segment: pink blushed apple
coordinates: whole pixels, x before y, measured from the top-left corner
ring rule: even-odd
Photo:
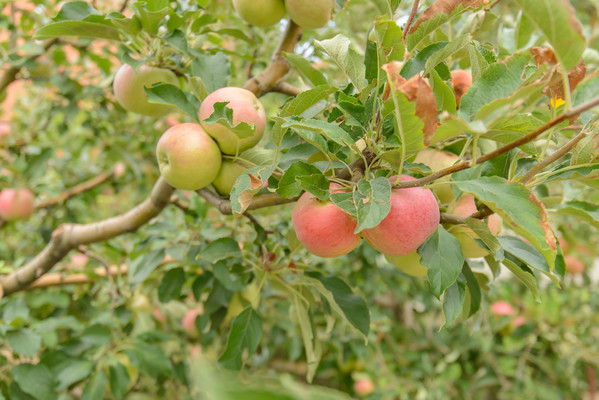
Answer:
[[[185,314],[182,319],[182,326],[185,332],[195,337],[198,333],[195,322],[198,316],[201,315],[201,310],[197,309],[190,309]]]
[[[437,201],[431,190],[420,187],[411,188],[393,189],[391,196],[391,209],[389,213],[378,226],[363,231],[363,235],[372,247],[384,254],[397,257],[406,256],[412,253],[438,228],[440,213]],[[402,175],[401,181],[415,180],[412,176]],[[393,177],[389,179],[393,184],[397,177]]]
[[[35,208],[34,205],[34,195],[29,189],[15,189],[9,188],[1,191],[0,194],[0,217],[5,220],[12,221],[28,219],[33,213]]]
[[[357,225],[357,221],[330,201],[322,201],[312,194],[305,192],[296,203],[292,215],[292,223],[299,240],[310,253],[322,257],[337,257],[348,253],[358,246],[360,242],[360,236],[354,233]],[[339,189],[340,185],[330,184],[330,190]]]
[[[514,310],[512,306],[508,303],[503,301],[497,301],[491,304],[491,313],[495,315],[504,316],[510,316],[514,314]]]
[[[370,378],[363,378],[365,379],[360,379],[354,382],[354,390],[356,394],[360,397],[364,397],[368,396],[374,392],[375,388],[374,384]]]

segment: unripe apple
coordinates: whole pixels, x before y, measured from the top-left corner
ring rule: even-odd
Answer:
[[[307,191],[299,199],[294,208],[292,215],[292,223],[298,239],[310,253],[322,257],[337,257],[348,253],[358,246],[360,242],[360,236],[354,233],[357,225],[357,221],[330,201],[322,201]],[[336,184],[330,184],[331,192],[341,187]]]
[[[174,126],[167,130],[158,141],[156,153],[161,173],[166,182],[177,189],[188,190],[197,190],[210,184],[216,177],[220,169],[222,161],[222,156],[217,145],[199,124],[185,123]]]
[[[423,277],[427,275],[427,268],[420,263],[420,256],[415,250],[414,252],[405,256],[401,256],[399,257],[395,256],[385,255],[386,260],[391,264],[400,269],[400,270],[408,275],[415,277]]]
[[[290,18],[298,25],[304,28],[312,29],[324,27],[331,20],[334,7],[334,0],[285,0],[285,5]]]
[[[185,314],[182,319],[182,326],[185,332],[193,336],[198,336],[198,331],[195,322],[198,316],[202,314],[201,310],[197,309],[190,309]]]
[[[450,228],[449,230],[460,242],[464,256],[467,258],[478,258],[487,256],[489,254],[488,250],[479,246],[475,240],[479,238],[469,227],[462,225],[457,225]],[[469,194],[464,194],[457,201],[451,213],[463,217],[467,217],[478,211],[475,203],[474,196]],[[492,234],[496,235],[500,232],[502,225],[502,220],[496,213],[488,217],[487,223]]]
[[[461,98],[467,91],[472,84],[472,77],[470,73],[466,71],[462,70],[455,70],[451,71],[451,75],[452,83],[456,99],[456,103],[459,108]]]
[[[497,301],[491,304],[491,313],[495,315],[502,316],[510,316],[514,314],[514,310],[512,306],[508,303],[504,301]]]
[[[233,0],[234,7],[241,17],[250,24],[260,27],[268,27],[274,25],[284,17],[285,13],[285,7],[284,0]]]
[[[255,126],[255,130],[252,136],[239,139],[241,138],[231,129],[227,126],[218,123],[210,124],[202,123],[206,132],[216,140],[222,152],[222,153],[232,155],[239,154],[245,150],[252,147],[258,143],[262,137],[266,126],[266,118],[263,106],[253,93],[245,89],[237,87],[226,87],[217,90],[209,95],[202,103],[199,111],[200,121],[204,121],[210,117],[214,111],[214,103],[228,102],[226,107],[233,110],[232,118],[234,126],[243,122]]]
[[[1,191],[0,194],[0,217],[7,221],[12,221],[28,219],[33,213],[35,208],[34,205],[34,195],[29,189],[15,189],[9,188]]]
[[[418,153],[414,161],[416,163],[421,163],[429,167],[434,172],[436,172],[449,167],[455,164],[459,157],[451,152],[426,148]],[[447,204],[452,202],[455,198],[450,184],[448,183],[437,184],[439,182],[448,182],[450,179],[450,174],[435,181],[436,184],[431,188],[437,196],[441,204]]]
[[[363,235],[372,247],[384,254],[394,256],[406,256],[414,252],[437,228],[439,223],[440,213],[437,201],[431,190],[420,187],[393,189],[391,195],[391,209],[389,213],[378,226],[363,231]],[[415,178],[402,174],[401,181],[415,180]],[[396,177],[389,178],[392,183],[396,182]]]
[[[227,160],[223,160],[221,167],[217,176],[212,183],[212,184],[218,193],[223,196],[229,196],[232,189],[237,179],[247,168],[235,162]]]
[[[131,112],[149,116],[160,117],[174,110],[174,107],[162,104],[155,104],[149,103],[143,87],[150,87],[158,83],[166,83],[174,85],[178,87],[179,83],[177,76],[170,70],[147,66],[140,66],[136,72],[132,67],[127,64],[123,64],[118,70],[114,79],[113,88],[116,99],[120,103],[122,107]]]
[[[363,378],[365,379],[360,379],[354,382],[354,390],[356,394],[360,397],[365,397],[371,394],[375,391],[375,387],[374,384],[370,378]]]
[[[584,273],[585,269],[585,266],[583,262],[578,258],[574,256],[570,255],[567,255],[563,257],[566,265],[566,272],[575,275]]]

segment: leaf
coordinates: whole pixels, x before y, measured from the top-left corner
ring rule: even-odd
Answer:
[[[62,21],[43,26],[34,33],[33,39],[38,40],[42,40],[62,37],[63,36],[70,36],[87,37],[120,41],[120,35],[117,29],[108,25],[100,23],[83,21]]]
[[[514,56],[508,60],[506,64],[500,63],[496,63],[489,66],[483,73],[480,79],[474,82],[462,98],[460,108],[462,112],[471,117],[484,105],[489,103],[494,100],[510,96],[521,84],[521,75],[529,58],[522,56]]]
[[[497,239],[491,232],[488,224],[480,220],[472,218],[467,218],[465,222],[468,227],[475,233],[486,246],[497,261],[502,261],[504,257],[503,250],[500,243]]]
[[[127,391],[130,381],[130,377],[128,372],[125,366],[119,362],[117,362],[116,365],[111,365],[109,368],[109,382],[112,394],[116,399],[123,398]]]
[[[421,258],[419,262],[428,269],[427,275],[434,295],[439,298],[446,289],[455,283],[462,269],[464,262],[464,256],[462,252],[460,242],[440,225],[436,231],[430,235],[424,243],[417,250]]]
[[[294,53],[290,53],[284,52],[283,55],[297,68],[300,73],[312,83],[312,85],[317,87],[324,85],[328,85],[327,79],[318,69],[314,68],[312,64],[300,55]]]
[[[9,331],[6,335],[8,343],[15,353],[29,357],[35,357],[41,346],[41,336],[31,330],[26,328],[23,328],[18,330]]]
[[[82,20],[87,17],[91,15],[101,15],[96,9],[86,2],[82,1],[71,1],[64,4],[59,12],[53,19],[55,22],[71,20]]]
[[[406,79],[408,79],[424,70],[427,62],[428,58],[448,45],[449,42],[444,41],[431,44],[420,51],[413,57],[407,60],[404,65],[402,69],[400,74]]]
[[[250,204],[254,196],[262,187],[265,181],[266,183],[277,166],[277,162],[276,158],[275,161],[272,165],[266,166],[258,166],[244,171],[237,179],[230,195],[230,199],[233,213],[240,214],[244,212]]]
[[[146,343],[138,339],[133,339],[133,347],[126,350],[126,353],[134,366],[138,368],[141,372],[146,374],[155,380],[161,377],[169,376],[172,372],[172,365],[170,359],[165,355],[163,350],[160,347]]]
[[[514,257],[532,268],[542,272],[552,279],[555,285],[559,287],[559,283],[556,277],[552,272],[547,262],[539,252],[534,247],[518,237],[508,236],[502,236],[497,238],[499,241],[506,254]]]
[[[396,60],[403,60],[405,49],[404,42],[402,39],[402,31],[395,21],[386,19],[383,17],[378,17],[374,23],[374,29],[380,50],[382,50],[384,58],[380,59],[380,64],[384,64]]]
[[[465,285],[463,276],[460,276],[461,279],[456,280],[446,291],[443,300],[443,322],[441,329],[447,325],[451,325],[461,314],[465,297]]]
[[[214,263],[224,259],[236,257],[241,257],[241,251],[238,244],[234,239],[228,238],[220,238],[210,243],[201,251],[200,256],[203,259]]]
[[[558,207],[557,210],[560,214],[572,216],[577,218],[586,223],[589,223],[599,230],[599,205],[592,204],[587,202],[579,201],[570,201],[563,204]]]
[[[212,271],[215,278],[228,290],[232,292],[237,292],[242,290],[247,286],[237,279],[233,279],[234,275],[233,276],[226,261],[219,261],[219,262],[212,264]]]
[[[316,335],[314,334],[312,325],[308,310],[302,301],[298,293],[289,289],[287,289],[293,299],[292,305],[299,324],[307,360],[308,368],[306,380],[311,383],[322,355],[322,350],[320,347],[320,343]]]
[[[554,264],[556,244],[554,235],[548,220],[547,212],[541,202],[521,183],[508,182],[500,177],[483,177],[476,180],[462,181],[455,182],[459,189],[472,194],[483,202],[492,210],[501,216],[505,223],[516,232],[527,239],[535,248],[539,250],[552,270]]]
[[[430,56],[426,62],[424,71],[424,75],[428,75],[437,65],[456,53],[462,49],[468,44],[469,44],[472,38],[469,34],[465,34],[455,38],[445,46]]]
[[[229,102],[216,102],[213,106],[213,112],[209,118],[202,120],[202,124],[219,124],[231,130],[241,139],[253,136],[253,135],[257,127],[253,124],[251,125],[245,122],[241,122],[237,124],[234,123],[233,113],[233,109],[228,107]]]
[[[20,364],[11,368],[11,374],[15,381],[19,386],[22,391],[32,396],[38,400],[54,400],[58,398],[58,396],[55,390],[56,383],[49,369],[43,364]]]
[[[248,307],[233,320],[225,349],[218,361],[227,369],[240,370],[243,364],[242,356],[245,349],[247,350],[249,358],[255,352],[260,342],[262,335],[262,320],[258,313],[251,307]]]
[[[430,77],[429,81],[434,95],[437,106],[437,112],[446,111],[452,114],[456,114],[456,98],[453,90],[442,80],[437,72],[433,69],[430,73]]]
[[[522,10],[523,14],[542,32],[547,40],[552,46],[557,58],[566,70],[571,70],[580,62],[583,53],[586,47],[586,41],[582,33],[582,28],[580,23],[576,17],[574,8],[570,4],[568,0],[556,0],[552,1],[538,0],[514,0]]]
[[[214,54],[197,54],[193,60],[191,66],[191,71],[194,76],[199,77],[207,89],[210,93],[227,85],[231,70],[230,63],[226,55],[220,51]]]
[[[314,39],[314,44],[316,48],[326,53],[338,66],[347,76],[358,91],[361,91],[368,83],[365,77],[365,66],[362,58],[357,52],[348,38],[340,34],[334,37],[335,38],[319,41]]]
[[[355,294],[347,283],[338,277],[333,275],[329,275],[325,276],[318,272],[309,272],[305,274],[319,281],[326,289],[332,293],[334,302],[332,306],[336,305],[341,313],[353,327],[363,334],[366,339],[370,328],[370,315],[367,303],[362,297]],[[332,299],[328,298],[329,302]]]
[[[489,126],[489,130],[484,134],[484,138],[493,140],[502,144],[506,144],[515,140],[536,129],[543,124],[543,121],[533,115],[523,114],[517,114],[507,118],[499,120]],[[527,143],[519,147],[519,148],[531,155],[536,155],[537,151],[535,145],[532,143]]]
[[[285,172],[284,176],[280,179],[277,192],[282,196],[286,198],[291,198],[299,196],[303,190],[307,190],[323,201],[329,200],[329,182],[319,169],[314,166],[301,161],[297,161],[292,164]]]
[[[462,270],[462,274],[466,280],[466,286],[468,290],[469,298],[469,306],[468,313],[464,316],[467,318],[475,314],[480,308],[481,301],[482,295],[480,285],[476,277],[469,266],[468,262],[465,262]]]
[[[327,98],[330,94],[335,93],[338,89],[330,85],[322,85],[302,92],[297,96],[286,104],[280,114],[281,117],[295,116],[300,115],[318,102]]]
[[[164,249],[147,252],[143,257],[136,258],[132,263],[128,271],[129,279],[131,285],[135,285],[144,281],[155,268],[163,262],[165,255]]]
[[[182,286],[185,282],[185,273],[183,268],[178,267],[170,270],[165,274],[160,283],[158,290],[158,296],[160,302],[165,303],[171,300],[177,299],[180,295]]]
[[[290,119],[285,123],[281,127],[292,129],[299,133],[303,138],[306,130],[314,131],[315,132],[329,140],[333,141],[341,146],[353,147],[356,150],[355,142],[347,132],[336,124],[314,119],[302,120]]]
[[[538,301],[540,301],[540,297],[539,295],[537,281],[532,271],[524,265],[520,266],[508,259],[504,259],[503,264],[531,291],[534,297]]]
[[[162,83],[151,87],[144,87],[147,98],[150,103],[164,104],[173,106],[183,112],[196,121],[198,121],[198,116],[199,104],[197,104],[197,100],[189,93],[184,91],[173,85],[165,83]]]
[[[388,178],[379,177],[371,181],[368,181],[363,179],[359,181],[357,186],[353,193],[354,202],[357,208],[357,216],[358,222],[354,233],[358,233],[365,229],[370,229],[378,226],[383,219],[387,216],[391,208],[391,183]]]

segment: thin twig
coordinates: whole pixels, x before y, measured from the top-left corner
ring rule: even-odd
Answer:
[[[406,41],[405,40],[405,39],[410,28],[412,24],[418,8],[419,6],[419,0],[414,0],[414,3],[410,13],[408,21],[407,21],[403,31],[402,40]]]
[[[67,200],[77,195],[94,188],[100,185],[105,182],[113,176],[113,172],[104,172],[88,180],[74,186],[68,189],[64,192],[54,197],[45,200],[41,202],[36,205],[36,209],[41,209],[65,202]]]

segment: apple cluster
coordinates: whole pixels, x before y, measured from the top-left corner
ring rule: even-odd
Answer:
[[[233,0],[234,7],[240,16],[248,23],[260,27],[268,27],[277,23],[288,13],[291,19],[298,25],[304,28],[313,29],[324,27],[332,17],[334,6],[334,0]]]

